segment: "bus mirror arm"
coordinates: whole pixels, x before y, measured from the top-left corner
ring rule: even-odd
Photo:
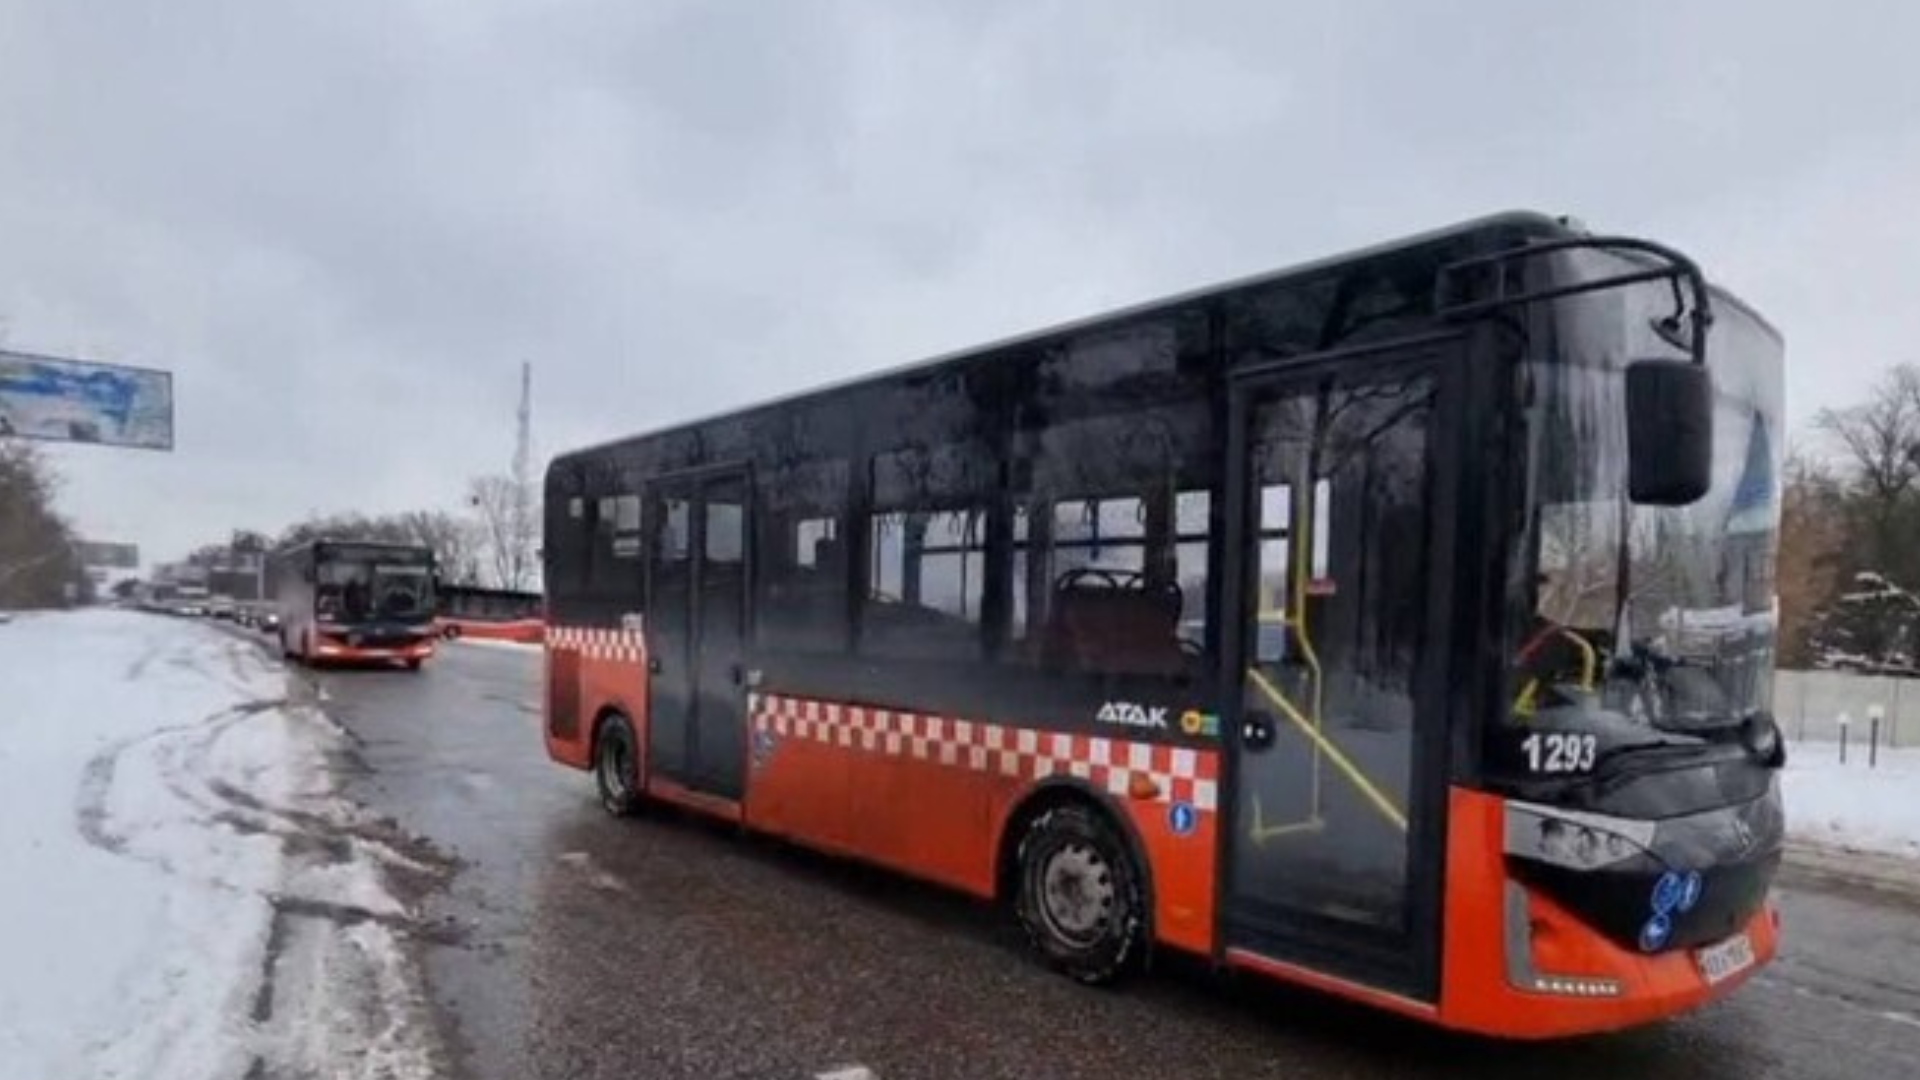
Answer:
[[[1665,245],[1633,237],[1613,236],[1571,236],[1527,242],[1512,248],[1458,260],[1441,267],[1435,276],[1434,308],[1440,318],[1461,321],[1513,306],[1665,279],[1673,284],[1676,308],[1672,315],[1654,324],[1664,339],[1686,350],[1693,365],[1706,365],[1708,330],[1713,321],[1711,295],[1703,272],[1690,257]],[[1588,280],[1527,290],[1512,285],[1513,269],[1520,263],[1549,253],[1578,249],[1638,253],[1662,264]],[[1680,284],[1684,280],[1692,300],[1690,309],[1681,295]]]
[[[1441,319],[1462,320],[1510,307],[1649,282],[1667,281],[1673,289],[1675,309],[1668,317],[1654,320],[1654,331],[1669,344],[1686,351],[1687,359],[1650,358],[1631,361],[1625,373],[1629,501],[1641,505],[1684,506],[1703,498],[1711,485],[1713,390],[1706,366],[1708,334],[1713,319],[1709,286],[1699,266],[1682,252],[1652,241],[1620,236],[1568,236],[1528,242],[1443,265],[1435,276],[1434,306]],[[1639,268],[1586,280],[1527,289],[1516,271],[1527,260],[1570,249],[1638,254]]]

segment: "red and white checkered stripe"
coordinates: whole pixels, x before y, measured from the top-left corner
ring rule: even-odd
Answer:
[[[775,695],[754,694],[749,701],[755,730],[897,757],[905,757],[1012,777],[1040,779],[1055,775],[1073,775],[1119,797],[1128,795],[1136,778],[1152,780],[1160,802],[1187,802],[1200,812],[1214,812],[1218,806],[1218,752],[1090,735],[1049,732],[926,714]]]
[[[546,634],[548,648],[580,652],[585,658],[632,663],[643,662],[646,653],[644,636],[641,632],[612,628],[548,626]]]

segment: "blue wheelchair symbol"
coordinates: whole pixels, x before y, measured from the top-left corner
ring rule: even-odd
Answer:
[[[1177,835],[1184,836],[1190,834],[1197,826],[1197,813],[1191,804],[1184,802],[1176,802],[1170,808],[1168,818],[1170,828]]]

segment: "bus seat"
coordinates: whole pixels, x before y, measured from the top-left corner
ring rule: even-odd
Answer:
[[[1190,662],[1177,637],[1181,598],[1176,591],[1144,587],[1144,579],[1067,578],[1056,589],[1043,655],[1048,666],[1103,673],[1175,676],[1186,673]]]

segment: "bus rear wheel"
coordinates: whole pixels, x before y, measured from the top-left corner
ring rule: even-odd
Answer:
[[[614,817],[627,817],[638,813],[641,800],[639,791],[640,761],[637,739],[628,721],[623,716],[615,715],[607,718],[601,725],[594,749],[594,771],[601,804]]]
[[[1144,932],[1145,914],[1140,874],[1126,842],[1103,816],[1083,803],[1056,806],[1035,817],[1021,840],[1018,857],[1019,882],[1015,911],[1031,945],[1050,966],[1083,983],[1102,986],[1123,976],[1139,951]]]

